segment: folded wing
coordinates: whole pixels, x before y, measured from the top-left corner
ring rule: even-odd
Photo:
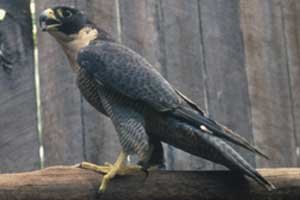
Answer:
[[[167,112],[175,117],[185,121],[190,124],[198,128],[204,133],[211,134],[224,139],[267,158],[263,153],[240,136],[227,128],[208,118],[205,114],[196,104],[170,85],[155,69],[152,65],[147,62],[144,58],[132,50],[118,43],[101,41],[102,42],[96,42],[81,50],[77,59],[78,64],[94,77],[97,82],[133,100],[142,102],[150,106],[157,111],[162,112]],[[184,102],[188,103],[189,107],[185,106]]]

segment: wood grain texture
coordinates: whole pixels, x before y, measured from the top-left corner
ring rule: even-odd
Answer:
[[[282,16],[284,28],[284,35],[286,42],[286,47],[288,71],[288,76],[290,83],[289,87],[290,87],[292,108],[293,128],[296,145],[297,167],[300,165],[300,147],[299,149],[300,141],[300,86],[300,59],[299,55],[300,51],[300,45],[299,41],[300,37],[300,2],[296,0],[292,0],[287,3],[285,1],[281,1],[282,12],[283,12]]]
[[[82,161],[84,157],[83,142],[83,129],[81,113],[82,113],[81,102],[81,97],[75,82],[75,75],[73,74],[66,57],[62,49],[52,36],[45,32],[38,30],[38,37],[39,59],[41,90],[41,103],[43,127],[42,131],[43,135],[43,142],[45,153],[45,166],[48,166],[56,164],[73,164]],[[37,16],[44,9],[58,5],[76,6],[76,1],[64,0],[54,0],[36,1],[37,11]]]
[[[271,161],[267,161],[257,158],[257,166],[269,167],[292,166],[296,166],[296,152],[292,108],[293,104],[291,95],[288,65],[287,42],[285,38],[285,28],[283,20],[284,13],[281,4],[280,0],[268,1],[252,0],[254,1],[241,0],[241,26],[243,31],[245,48],[246,62],[246,68],[247,72],[252,115],[252,124],[255,142],[266,154],[270,156]]]
[[[243,50],[243,40],[240,28],[239,11],[239,0],[233,0],[229,2],[220,0],[199,0],[200,16],[203,34],[204,58],[206,74],[206,80],[208,104],[208,110],[211,117],[225,125],[244,137],[252,144],[253,140],[251,125],[251,116],[246,71],[244,66],[245,58]],[[239,148],[237,148],[244,158],[252,164],[255,165],[254,155]]]
[[[85,159],[91,162],[95,163],[114,162],[120,152],[121,148],[117,134],[111,122],[112,121],[97,111],[92,107],[84,100],[82,103],[83,113],[82,113],[84,129],[84,138],[85,144],[84,148],[85,154]],[[92,21],[98,26],[102,28],[112,34],[117,41],[119,36],[117,25],[118,25],[117,11],[118,13],[116,2],[115,0],[110,1],[104,0],[95,0],[86,2],[85,12]]]
[[[157,24],[157,4],[155,1],[145,0],[121,0],[120,3],[121,34],[123,44],[131,48],[146,58],[153,65],[159,70],[161,70],[161,66],[159,62],[161,56],[159,42],[159,34]]]
[[[295,0],[272,0],[260,1],[234,0],[227,2],[220,0],[192,0],[188,1],[176,0],[91,0],[87,1],[71,0],[37,1],[38,12],[47,7],[57,5],[73,6],[82,10],[99,26],[107,30],[117,39],[146,57],[177,88],[197,103],[213,117],[256,144],[271,157],[271,161],[263,160],[243,151],[238,150],[253,165],[256,161],[259,166],[270,167],[295,166],[299,163],[300,145],[300,92],[299,47],[300,29],[299,18],[300,4]],[[46,165],[73,163],[79,162],[84,159],[97,163],[114,160],[120,147],[116,134],[110,121],[97,112],[83,100],[75,84],[75,78],[60,47],[48,33],[38,33],[39,40],[43,121],[44,142],[46,157]],[[167,165],[169,169],[213,169],[213,164],[166,146]],[[4,118],[3,125],[10,124],[10,118]],[[4,76],[5,84],[8,76],[0,73],[0,82]],[[5,136],[5,145],[11,137]],[[9,100],[5,95],[4,103]],[[5,113],[6,107],[0,107]],[[3,93],[9,93],[6,88]],[[28,86],[21,83],[22,87]]]
[[[208,172],[184,171],[161,171],[151,172],[146,180],[143,173],[139,173],[115,178],[110,183],[107,190],[104,194],[98,195],[97,192],[102,176],[94,172],[72,167],[52,167],[44,170],[19,174],[6,174],[0,175],[0,199],[14,199],[23,200],[27,199],[46,200],[92,200],[96,199],[107,200],[113,199],[114,200],[124,199],[141,200],[149,199],[156,200],[173,200],[177,199],[192,200],[196,199],[217,200],[237,200],[242,198],[246,200],[260,200],[264,199],[281,200],[292,200],[300,198],[300,168],[288,169],[265,169],[259,170],[268,180],[273,182],[277,186],[277,190],[269,192],[258,185],[239,176],[229,171]]]
[[[39,146],[37,130],[36,107],[36,101],[34,81],[34,69],[33,48],[31,16],[29,6],[30,0],[17,0],[13,5],[10,1],[0,0],[0,8],[6,10],[6,17],[0,23],[0,172],[15,172],[35,169],[39,168]],[[4,59],[11,62],[11,71],[3,69]]]
[[[161,61],[164,75],[172,85],[178,89],[194,101],[203,108],[206,109],[205,79],[204,75],[203,50],[199,18],[198,7],[198,1],[194,0],[189,1],[173,0],[162,0],[159,5],[160,11],[159,15],[161,40],[161,46],[163,59]],[[170,147],[167,151],[167,156],[170,158],[168,164],[171,169],[211,169],[212,164],[201,159],[190,155]]]

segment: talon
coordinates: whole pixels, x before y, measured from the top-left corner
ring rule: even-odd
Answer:
[[[111,167],[107,166],[103,165],[105,166],[100,166],[95,164],[86,162],[83,162],[79,164],[79,167],[83,169],[90,170],[104,174],[108,173],[109,172]]]
[[[124,175],[131,174],[135,172],[143,170],[140,166],[135,165],[131,166],[127,166],[123,165],[124,162],[126,158],[126,154],[122,152],[121,153],[118,158],[114,164],[111,164],[106,162],[103,166],[99,166],[91,163],[85,162],[80,163],[79,166],[80,168],[94,171],[99,172],[106,175],[103,176],[101,184],[98,190],[99,193],[104,193],[107,188],[110,180],[114,178],[117,175]],[[146,174],[147,174],[148,177],[148,171]]]
[[[77,168],[81,168],[81,163],[76,163],[78,164],[74,164],[73,166],[70,167]]]
[[[98,190],[99,193],[104,193],[106,191],[109,180],[110,180],[109,177],[108,177],[105,175],[102,180],[101,184]]]

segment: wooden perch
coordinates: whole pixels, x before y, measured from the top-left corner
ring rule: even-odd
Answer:
[[[141,173],[128,176],[117,177],[110,183],[107,191],[103,194],[99,196],[97,191],[102,175],[94,172],[72,167],[52,167],[43,170],[25,173],[0,175],[0,200],[10,200],[14,199],[23,200],[92,200],[96,199],[107,200],[171,200],[188,200],[205,199],[240,200],[253,199],[257,200],[266,199],[279,200],[300,199],[300,168],[278,169],[263,169],[259,170],[265,177],[276,185],[278,189],[272,192],[268,192],[258,185],[237,175],[233,172],[225,171],[196,172],[188,171],[161,171],[151,172],[146,180],[145,174]]]

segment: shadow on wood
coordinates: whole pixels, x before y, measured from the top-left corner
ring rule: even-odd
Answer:
[[[220,199],[225,200],[244,199],[270,199],[274,200],[289,199],[300,199],[300,168],[280,169],[263,169],[259,170],[265,177],[276,185],[278,189],[271,192],[266,191],[258,185],[239,176],[234,174],[234,172],[224,171],[197,172],[189,171],[161,171],[151,172],[147,179],[143,173],[127,176],[117,177],[111,182],[107,191],[99,197],[97,191],[102,175],[94,172],[72,167],[62,167],[60,166],[32,172],[15,174],[6,174],[0,175],[0,199],[14,199],[23,200],[27,199],[42,200],[84,200],[103,199],[112,200],[137,199],[166,200],[179,199],[183,200],[202,199]]]

